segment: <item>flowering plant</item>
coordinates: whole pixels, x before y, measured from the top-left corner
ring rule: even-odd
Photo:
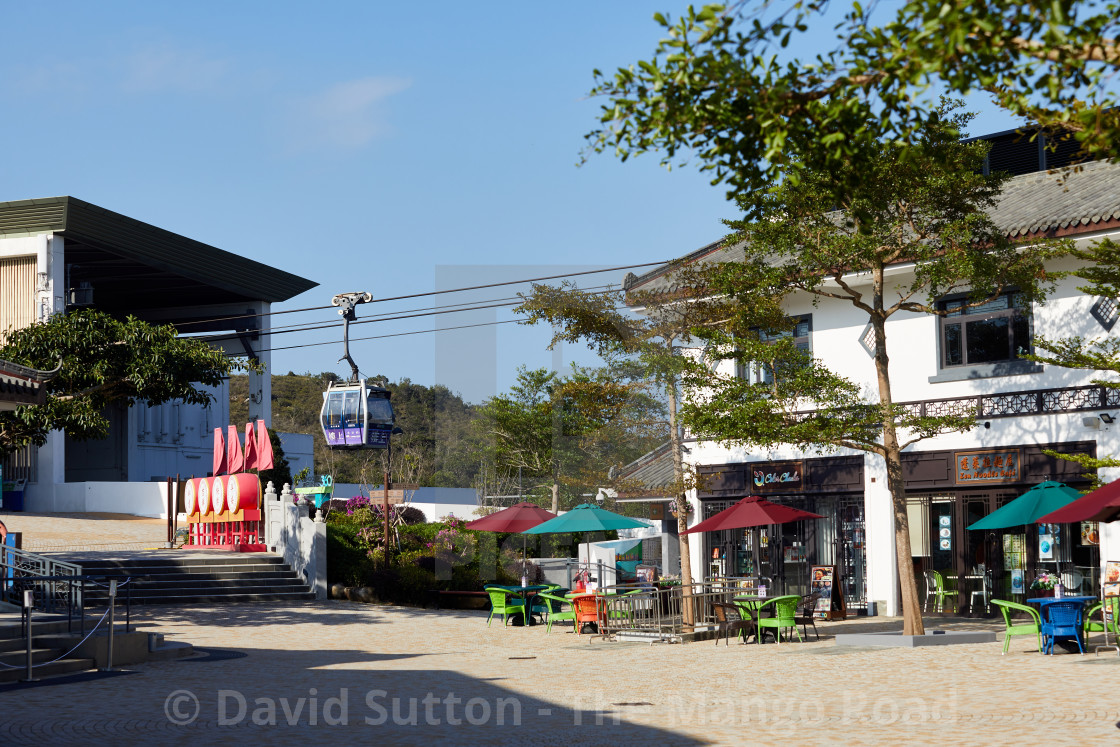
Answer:
[[[1035,590],[1052,590],[1060,581],[1060,577],[1055,573],[1043,571],[1031,583],[1030,589]]]

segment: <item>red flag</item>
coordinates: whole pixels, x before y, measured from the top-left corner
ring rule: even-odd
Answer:
[[[244,458],[241,445],[236,427],[232,425],[228,425],[228,445],[227,449],[228,461],[228,474],[234,474],[242,472],[244,468]]]
[[[258,469],[258,463],[256,441],[253,423],[247,423],[245,429],[245,446],[244,469],[247,471],[253,469]]]
[[[263,419],[256,422],[257,430],[257,468],[260,470],[270,470],[274,468],[274,455],[273,450],[265,422]]]
[[[216,476],[226,473],[227,458],[225,446],[225,442],[221,427],[215,427],[214,432],[213,469],[212,474]]]

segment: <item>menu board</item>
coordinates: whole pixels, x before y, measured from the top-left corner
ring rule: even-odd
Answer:
[[[835,566],[812,566],[810,570],[810,593],[820,594],[813,611],[814,618],[832,620],[846,618],[846,609],[842,590]]]

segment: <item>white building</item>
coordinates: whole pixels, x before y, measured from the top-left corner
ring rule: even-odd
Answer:
[[[942,414],[979,405],[981,416],[971,432],[939,436],[907,448],[904,459],[914,571],[922,594],[921,572],[936,569],[957,575],[965,605],[982,583],[981,566],[994,573],[992,595],[1007,598],[1014,570],[1044,567],[1080,568],[1088,591],[1103,560],[1120,558],[1120,532],[1114,525],[1103,525],[1098,547],[1088,527],[1066,526],[1041,550],[1042,542],[1019,529],[1002,532],[970,532],[965,528],[1037,483],[1053,479],[1080,488],[1087,484],[1076,464],[1042,454],[1044,448],[1102,456],[1120,454],[1120,392],[1091,383],[1101,374],[1035,364],[1016,358],[1016,348],[1028,346],[1031,332],[1053,338],[1110,334],[1118,317],[1116,300],[1086,296],[1075,288],[1083,281],[1064,279],[1046,304],[1020,309],[1011,293],[989,307],[960,318],[901,313],[888,321],[893,399]],[[750,494],[824,514],[825,519],[782,526],[691,535],[693,577],[761,575],[771,577],[781,593],[806,593],[811,564],[837,566],[849,608],[878,600],[881,614],[900,614],[892,508],[882,458],[856,451],[821,452],[786,447],[769,452],[689,440],[685,460],[708,479],[688,496],[691,503],[690,527]],[[1120,165],[1093,163],[1062,181],[1040,170],[1038,144],[1028,143],[1035,160],[1008,183],[992,218],[1012,236],[1025,241],[1034,236],[1070,236],[1082,247],[1106,237],[1120,239]],[[800,322],[795,333],[832,371],[877,390],[866,317],[845,302],[793,297],[787,309]],[[737,248],[715,244],[686,256],[685,262],[733,261]],[[652,289],[673,269],[669,264],[626,281],[626,290]],[[1014,147],[1008,137],[997,136],[991,158],[1010,158]],[[726,362],[719,373],[749,377]],[[972,335],[979,363],[970,362],[968,341]],[[1104,480],[1120,478],[1120,470],[1105,470]],[[1073,269],[1071,261],[1055,269]]]
[[[257,358],[266,366],[264,375],[250,374],[250,417],[271,423],[270,356],[264,341],[270,328],[270,306],[314,287],[316,283],[68,196],[0,203],[0,335],[78,306],[92,306],[113,314],[132,315],[154,324],[174,323],[185,334],[206,333],[224,336],[211,343],[233,353]],[[213,428],[229,423],[229,387],[224,384],[212,392],[216,398],[210,409],[171,402],[158,407],[112,408],[110,435],[103,441],[73,442],[60,432],[52,433],[44,447],[27,449],[4,459],[4,479],[26,479],[25,511],[115,511],[155,516],[165,511],[154,482],[172,476],[206,476],[211,470]]]

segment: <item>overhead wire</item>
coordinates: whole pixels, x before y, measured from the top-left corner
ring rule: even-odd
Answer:
[[[666,261],[659,261],[591,270],[492,283],[396,296],[373,299],[370,303],[376,303],[437,295],[551,280],[660,265],[666,264]],[[179,322],[175,324],[178,329],[194,325],[209,324],[216,322],[256,318],[284,314],[331,309],[336,308],[332,304],[306,308],[242,314]]]
[[[360,319],[350,322],[351,326],[355,325],[396,321],[440,315],[498,308],[508,308],[520,305],[521,301],[501,303],[473,306],[466,308],[456,308],[408,314],[400,314],[396,316],[384,316],[380,318],[372,318]],[[277,335],[337,328],[338,322],[326,323],[310,323],[315,326],[307,326],[296,329],[263,330],[259,332],[260,337],[265,337]],[[233,333],[211,335],[190,338],[202,341],[214,341],[228,339],[236,335]],[[592,295],[601,295],[610,291],[598,291]]]

